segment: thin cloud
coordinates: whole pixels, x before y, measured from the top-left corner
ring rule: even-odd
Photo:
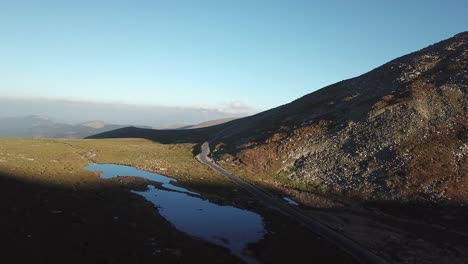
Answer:
[[[231,102],[226,104],[221,106],[221,107],[216,109],[219,113],[227,115],[248,115],[253,113],[254,109],[243,103],[239,101],[233,101]]]

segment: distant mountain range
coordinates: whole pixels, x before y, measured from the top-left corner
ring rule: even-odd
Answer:
[[[92,121],[75,125],[56,122],[47,116],[31,115],[32,116],[0,118],[0,137],[19,138],[83,138],[94,134],[108,131],[124,127],[126,127],[122,125],[108,124],[102,121]]]
[[[85,138],[93,135],[118,129],[128,127],[128,125],[109,124],[103,121],[97,120],[85,122],[78,124],[68,124],[56,121],[47,116],[37,115],[28,115],[30,116],[0,118],[0,137],[15,138]],[[185,130],[209,127],[231,121],[237,118],[226,118],[209,121],[194,125],[176,125],[157,128],[161,130]],[[138,128],[152,129],[150,126],[138,126]]]

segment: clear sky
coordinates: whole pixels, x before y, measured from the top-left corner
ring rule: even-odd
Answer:
[[[70,100],[145,105],[219,108],[232,106],[244,109],[248,107],[257,111],[281,105],[329,84],[362,74],[392,59],[468,30],[468,1],[430,1],[380,1],[376,0],[358,1],[231,0],[145,1],[92,0],[68,1],[11,1],[1,0],[0,5],[0,96],[7,97],[53,98]]]

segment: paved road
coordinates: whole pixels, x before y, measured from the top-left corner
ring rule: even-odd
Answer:
[[[202,144],[201,153],[197,157],[198,160],[226,177],[258,198],[262,203],[271,208],[278,210],[283,214],[290,217],[300,223],[313,232],[334,244],[355,258],[359,263],[368,264],[374,263],[379,264],[385,264],[385,261],[368,250],[364,248],[351,239],[323,224],[317,219],[305,214],[299,209],[272,195],[258,187],[244,181],[215,164],[208,156],[210,153],[210,148],[208,142]]]

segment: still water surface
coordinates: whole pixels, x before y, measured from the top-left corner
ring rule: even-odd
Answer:
[[[135,176],[161,183],[163,188],[150,185],[146,191],[132,191],[135,193],[142,196],[159,208],[160,214],[173,224],[176,228],[193,236],[201,238],[216,244],[229,248],[233,254],[237,255],[248,261],[250,257],[243,253],[247,245],[256,242],[262,238],[265,232],[262,217],[256,213],[230,206],[219,205],[202,198],[199,194],[171,184],[177,180],[161,175],[141,170],[128,166],[109,164],[92,164],[85,167],[86,170],[93,171],[101,171],[101,177],[107,179],[119,176]]]

